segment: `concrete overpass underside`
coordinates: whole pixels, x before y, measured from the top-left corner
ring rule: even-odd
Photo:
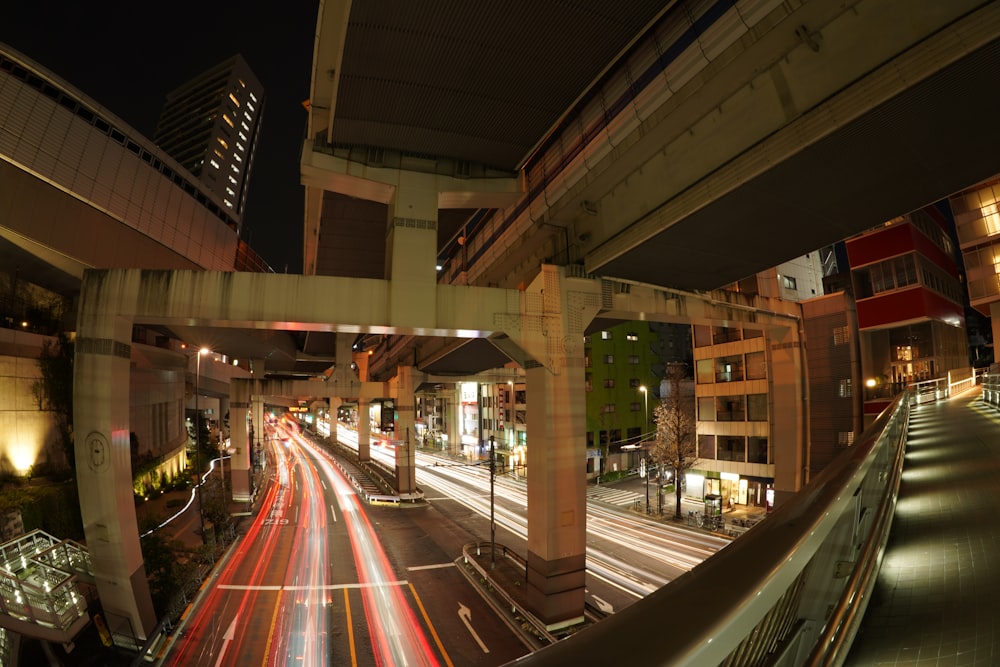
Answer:
[[[926,78],[916,80],[936,55],[952,51],[944,46],[910,54],[871,74],[863,82],[837,94],[819,108],[806,113],[629,226],[586,257],[588,271],[687,290],[717,288],[935,202],[997,173],[1000,132],[995,131],[1000,105],[1000,88],[987,84],[1000,69],[1000,41],[994,39]],[[608,206],[643,191],[641,175],[606,200]],[[976,26],[985,34],[994,34],[1000,24]],[[956,45],[963,43],[963,31],[951,36]],[[986,15],[997,21],[996,7]],[[883,100],[888,90],[897,93]]]
[[[665,321],[754,322],[773,331],[775,400],[800,419],[791,421],[793,431],[800,430],[802,375],[797,318],[786,313],[760,311],[741,303],[728,303],[636,286],[618,291],[604,281],[567,275],[565,269],[547,265],[525,291],[465,286],[430,286],[436,306],[429,317],[423,294],[415,294],[416,307],[410,311],[391,308],[389,281],[275,274],[184,271],[101,270],[85,272],[80,305],[74,394],[77,467],[82,512],[102,603],[112,612],[129,619],[140,639],[155,626],[139,545],[130,471],[128,378],[132,326],[191,326],[196,328],[396,334],[479,339],[490,338],[512,358],[518,358],[527,375],[527,427],[544,447],[529,448],[528,515],[529,598],[536,614],[554,628],[577,622],[582,617],[585,564],[585,461],[577,448],[585,430],[583,333],[594,317],[661,319]],[[348,372],[346,363],[327,380],[270,381],[254,390],[254,380],[233,383],[230,411],[253,408],[257,422],[264,393],[371,399],[379,395],[397,395],[398,424],[413,424],[413,393],[431,377],[410,366],[400,366],[393,386],[362,381]],[[249,466],[247,434],[234,427],[232,468],[234,483]],[[401,478],[414,470],[413,451],[410,447],[407,461],[397,461]],[[796,467],[790,456],[788,470],[775,472],[787,485]],[[337,356],[350,354],[347,338],[338,341]]]

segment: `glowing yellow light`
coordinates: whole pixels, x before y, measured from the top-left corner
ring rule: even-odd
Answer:
[[[24,443],[20,443],[10,448],[9,453],[12,462],[15,468],[19,473],[24,474],[34,465],[37,454],[37,448]]]
[[[996,201],[981,206],[981,214],[986,226],[988,235],[993,235],[1000,232],[1000,212]]]
[[[865,383],[867,387],[871,388],[876,386],[876,380],[873,378],[868,378]]]

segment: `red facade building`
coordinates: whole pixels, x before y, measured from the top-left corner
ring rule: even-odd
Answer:
[[[947,218],[937,208],[929,207],[896,219],[846,241],[853,290],[856,299],[861,352],[862,372],[866,386],[865,413],[879,413],[906,384],[946,377],[951,370],[968,370],[968,348],[959,268]]]

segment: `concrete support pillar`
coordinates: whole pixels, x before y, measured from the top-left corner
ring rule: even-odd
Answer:
[[[415,456],[416,444],[414,396],[414,390],[419,386],[422,375],[416,368],[408,366],[399,366],[397,373],[397,394],[395,404],[397,416],[395,424],[397,490],[401,497],[405,497],[418,491],[415,479]]]
[[[436,270],[437,236],[438,188],[435,175],[404,171],[400,171],[394,198],[389,207],[386,258],[386,278],[389,282],[389,312],[391,320],[411,322],[417,326],[433,327],[436,320],[436,294],[437,274]]]
[[[528,600],[533,612],[553,629],[582,622],[584,605],[586,530],[586,422],[582,338],[579,359],[564,358],[567,364],[558,375],[543,367],[527,369],[527,429],[531,436],[531,443],[527,448],[528,484]]]
[[[229,402],[229,398],[226,396],[221,396],[218,398],[219,406],[219,413],[220,431],[224,441],[225,437],[229,437],[228,421],[226,416],[230,409]]]
[[[370,446],[370,401],[367,399],[359,398],[358,403],[358,422],[357,426],[358,442],[358,452],[360,461],[371,461]]]
[[[262,448],[265,434],[264,423],[264,397],[261,392],[262,388],[262,381],[255,380],[252,385],[252,394],[250,398],[251,408],[250,418],[251,422],[254,448]]]
[[[339,411],[343,401],[338,397],[329,397],[329,413],[330,439],[331,443],[337,443],[337,431],[339,422],[337,418]]]
[[[230,463],[231,488],[233,500],[244,502],[248,502],[252,495],[251,472],[250,460],[256,456],[256,450],[250,441],[249,428],[250,401],[252,381],[241,379],[233,379],[230,384],[229,411],[230,435],[232,452]]]
[[[74,432],[77,479],[84,530],[94,569],[96,586],[108,624],[121,629],[123,634],[134,633],[141,644],[156,625],[156,621],[139,541],[133,493],[130,453],[130,365],[132,321],[124,317],[106,315],[92,292],[82,296],[74,363]],[[120,297],[113,288],[99,294],[110,301]]]
[[[454,456],[458,456],[462,454],[461,439],[461,424],[462,406],[459,386],[456,382],[455,388],[451,396],[446,399],[446,427],[448,447],[448,453]]]
[[[583,622],[585,595],[586,517],[586,426],[583,330],[598,308],[593,296],[571,290],[562,268],[543,266],[543,273],[525,293],[522,321],[537,323],[517,332],[518,342],[536,361],[526,362],[527,428],[532,440],[527,448],[528,502],[527,588],[529,608],[553,630]]]
[[[808,423],[809,399],[808,384],[804,380],[804,359],[805,351],[802,342],[803,335],[798,324],[786,327],[773,327],[768,330],[769,366],[773,407],[768,446],[781,448],[772,453],[775,466],[775,507],[800,490],[807,476]]]

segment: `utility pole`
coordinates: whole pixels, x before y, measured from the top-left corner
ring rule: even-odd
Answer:
[[[491,554],[491,570],[495,568],[495,498],[494,493],[495,471],[495,437],[492,433],[490,436],[490,463],[489,467],[490,471],[490,528],[491,542],[490,546]]]
[[[646,512],[648,515],[650,510],[649,503],[649,484],[650,466],[645,457],[641,461],[641,474],[645,479],[646,507]]]
[[[195,426],[196,434],[196,490],[198,497],[198,507],[201,533],[203,544],[206,543],[201,483],[202,484],[200,465],[200,441],[202,417],[200,407],[200,368],[201,356],[211,351],[203,347],[197,351],[195,396],[196,400],[196,422]]]

